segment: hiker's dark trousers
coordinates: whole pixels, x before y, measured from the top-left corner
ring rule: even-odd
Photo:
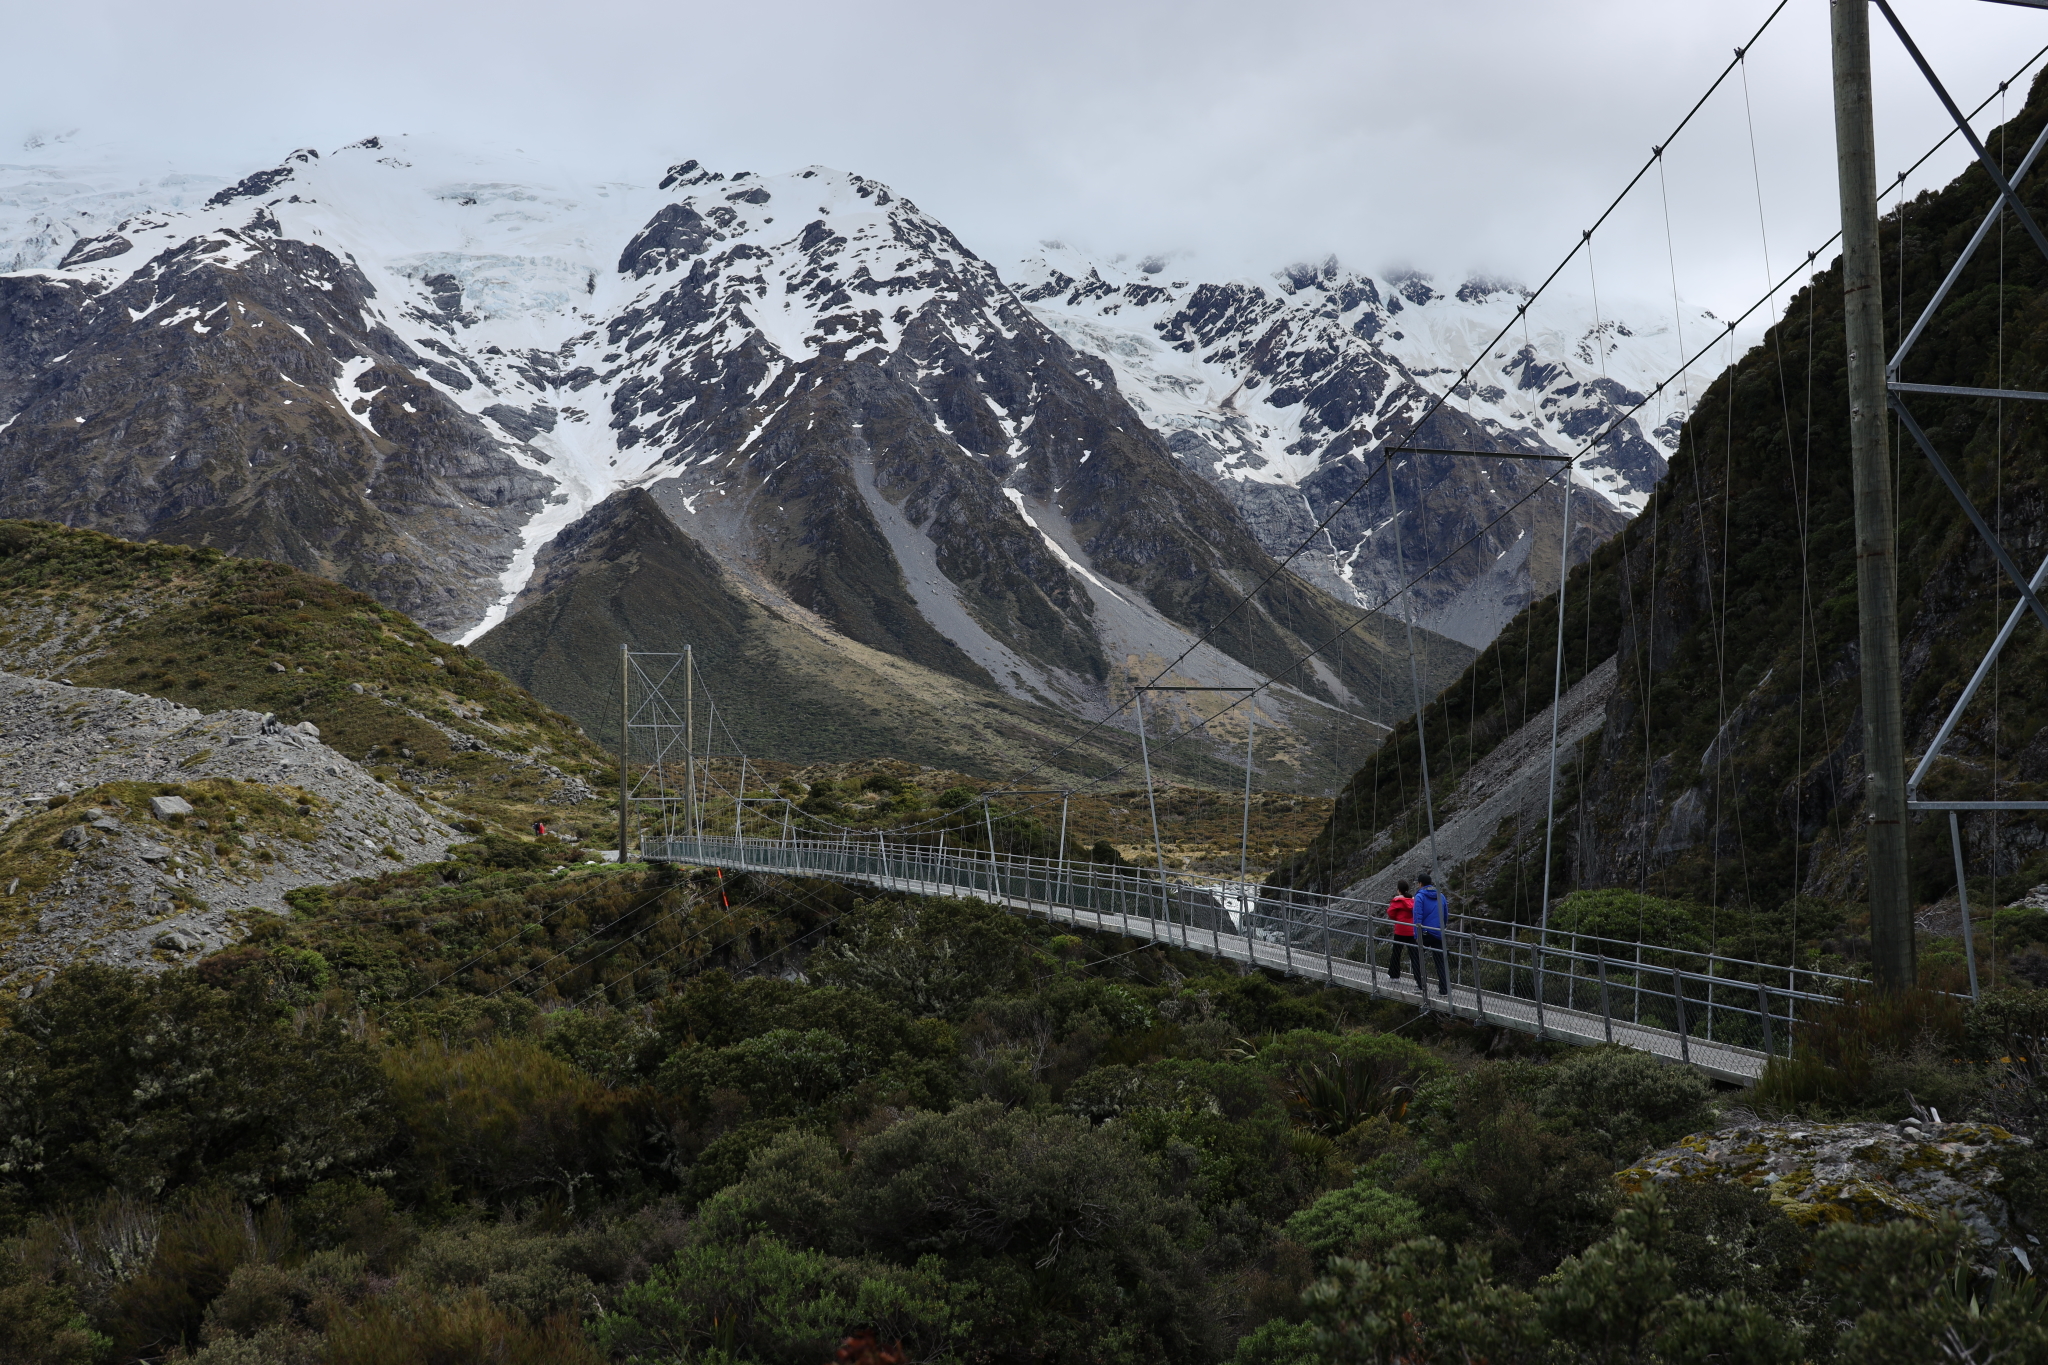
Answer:
[[[1421,945],[1429,951],[1434,961],[1439,982],[1441,995],[1449,996],[1449,986],[1446,955],[1442,935],[1434,932],[1418,930],[1418,938]],[[1420,970],[1418,966],[1417,981],[1421,984]]]
[[[1419,989],[1423,986],[1423,973],[1420,951],[1412,937],[1396,937],[1393,943],[1388,964],[1388,971],[1391,978],[1397,981],[1401,975],[1402,954],[1405,949],[1412,963],[1413,977]]]

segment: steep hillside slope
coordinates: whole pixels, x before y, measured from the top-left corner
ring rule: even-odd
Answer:
[[[1614,657],[1619,674],[1599,732],[1565,755],[1556,888],[1616,886],[1775,911],[1798,895],[1852,903],[1862,895],[1861,768],[1853,535],[1838,264],[1791,301],[1779,326],[1703,395],[1665,480],[1643,516],[1570,578],[1565,623],[1567,685]],[[1962,512],[1911,444],[1897,450],[1899,577],[1908,762],[1916,762],[2015,598]],[[2029,248],[1979,255],[1908,361],[1903,379],[1924,383],[2042,389],[2048,268]],[[2016,558],[2031,571],[2048,551],[2048,498],[2042,417],[2034,405],[1915,395],[1911,405]],[[1955,799],[2039,796],[2048,782],[2048,643],[2036,622],[2024,621],[1925,792]],[[1427,714],[1428,747],[1440,802],[1505,737],[1548,704],[1558,606],[1553,595],[1524,612]],[[1332,889],[1352,885],[1420,835],[1418,740],[1411,722],[1352,781],[1321,838],[1282,878]],[[1910,324],[1994,201],[1987,177],[1976,168],[1885,221],[1885,262],[1897,262],[1904,229],[1904,318]],[[1464,877],[1470,904],[1530,914],[1542,868],[1539,820],[1508,828]],[[2041,881],[2048,836],[2038,819],[1966,816],[1972,877],[1998,870],[2001,891]],[[1945,819],[1914,819],[1912,865],[1917,897],[1929,902],[1953,889]],[[2027,145],[2048,115],[2040,85],[1995,145]],[[2048,207],[2048,186],[2036,182],[2026,201]]]
[[[0,670],[161,696],[206,713],[239,709],[315,724],[327,744],[394,784],[428,795],[468,818],[516,830],[541,817],[557,820],[588,798],[604,755],[568,718],[547,708],[457,646],[445,645],[406,617],[356,592],[285,566],[176,545],[140,544],[43,523],[0,522]]]
[[[113,689],[79,688],[0,672],[0,990],[29,988],[68,962],[93,959],[133,967],[161,966],[231,942],[252,924],[284,909],[286,894],[301,887],[437,860],[465,837],[403,792],[387,787],[306,731],[245,710],[204,714],[172,702]]]
[[[736,742],[753,758],[799,763],[886,757],[994,777],[1049,764],[1039,775],[1047,782],[1076,782],[1135,764],[1136,739],[1112,728],[1088,737],[1071,716],[849,638],[786,598],[750,592],[665,513],[652,493],[633,489],[616,495],[552,541],[514,615],[477,641],[472,651],[522,685],[585,718],[587,731],[610,747],[618,735],[618,645],[664,653],[692,645],[699,674],[697,691],[716,752],[729,753]],[[1229,783],[1229,767],[1201,753],[1163,755],[1162,769],[1208,783]],[[1308,750],[1305,775],[1273,761],[1275,777],[1333,788],[1345,775],[1326,755]]]
[[[133,538],[158,537],[286,562],[354,586],[446,633],[480,616],[496,595],[490,590],[556,481],[536,469],[538,460],[454,402],[429,371],[460,378],[393,333],[369,280],[314,232],[292,237],[245,184],[241,191],[221,191],[200,213],[129,223],[129,233],[74,247],[61,270],[0,277],[0,504],[0,516],[57,519]]]

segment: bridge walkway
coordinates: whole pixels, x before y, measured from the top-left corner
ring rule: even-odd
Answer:
[[[1409,978],[1391,979],[1378,962],[1390,941],[1383,921],[1338,898],[1244,885],[1222,879],[1173,876],[1064,861],[875,842],[693,838],[642,840],[639,853],[647,860],[762,874],[814,877],[918,895],[970,897],[1055,923],[1148,941],[1450,1014],[1454,1017],[1579,1044],[1610,1042],[1690,1065],[1726,1081],[1750,1085],[1772,1055],[1789,1049],[1801,1005],[1835,1002],[1851,978],[1717,954],[1557,933],[1541,944],[1528,929],[1495,921],[1460,920],[1445,937],[1452,991],[1424,995]]]

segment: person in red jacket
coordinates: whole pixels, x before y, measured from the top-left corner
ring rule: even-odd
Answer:
[[[1390,977],[1397,981],[1401,975],[1401,954],[1405,946],[1411,960],[1414,980],[1419,988],[1423,988],[1421,955],[1416,943],[1413,919],[1413,902],[1410,896],[1410,883],[1404,881],[1397,883],[1397,895],[1390,900],[1386,913],[1394,928],[1394,941],[1388,965]]]

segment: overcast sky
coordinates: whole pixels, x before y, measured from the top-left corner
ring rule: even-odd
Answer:
[[[24,160],[23,136],[69,130],[193,170],[238,176],[304,144],[326,149],[380,131],[516,146],[588,175],[641,179],[686,156],[732,171],[829,164],[880,178],[937,215],[1000,267],[1052,236],[1104,253],[1187,251],[1195,275],[1255,272],[1326,253],[1371,270],[1406,264],[1458,279],[1474,271],[1531,281],[1545,272],[1771,10],[1771,0],[1438,0],[1036,0],[1032,4],[862,0],[618,0],[295,4],[287,0],[77,0],[8,7],[8,77],[0,97],[0,160]],[[1748,86],[1773,263],[1783,270],[1833,229],[1835,215],[1826,0],[1791,0],[1749,61]],[[1742,82],[1731,80],[1667,157],[1672,256],[1685,298],[1726,313],[1760,292],[1765,273]],[[1968,0],[1896,0],[1898,8],[1967,109],[2048,39],[2048,13]],[[1664,201],[1654,174],[1597,245],[1602,293],[1669,298]],[[1873,10],[1882,175],[1887,179],[1943,131],[1944,117]],[[1959,140],[1913,188],[1951,178],[1965,157]]]

